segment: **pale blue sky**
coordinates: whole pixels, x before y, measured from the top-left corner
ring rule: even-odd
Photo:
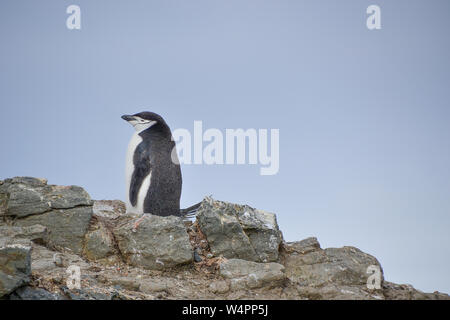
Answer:
[[[280,128],[280,172],[274,176],[259,176],[259,166],[216,166],[196,165],[182,166],[184,182],[182,206],[188,206],[211,194],[217,199],[247,204],[276,213],[286,240],[293,241],[316,235],[323,247],[355,246],[377,257],[383,266],[387,281],[409,283],[422,290],[450,292],[450,195],[450,115],[449,94],[450,72],[449,1],[362,1],[217,0],[161,1],[41,1],[3,0],[0,4],[0,103],[1,107],[0,146],[0,178],[24,175],[46,177],[53,184],[74,184],[82,186],[96,199],[124,199],[124,156],[132,130],[119,116],[146,110],[160,113],[172,128],[192,129],[194,120],[202,120],[205,128]],[[366,7],[377,3],[382,9],[382,30],[370,31],[366,28]],[[66,29],[66,6],[79,4],[82,14],[82,30]]]

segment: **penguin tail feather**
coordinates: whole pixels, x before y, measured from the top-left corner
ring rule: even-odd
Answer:
[[[196,215],[197,212],[202,203],[203,202],[199,202],[199,203],[193,205],[189,207],[184,209],[180,209],[180,213],[181,217],[185,220],[188,220],[195,219]]]

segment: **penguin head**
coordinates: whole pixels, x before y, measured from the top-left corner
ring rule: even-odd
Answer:
[[[165,122],[162,117],[155,113],[151,112],[142,112],[132,115],[122,115],[124,116],[120,117],[129,123],[134,127],[137,132],[140,132],[150,128],[151,127],[157,124],[160,124],[166,126]]]

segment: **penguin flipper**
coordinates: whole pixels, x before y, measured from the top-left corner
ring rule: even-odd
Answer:
[[[149,157],[145,153],[141,153],[137,152],[139,153],[135,153],[134,160],[134,170],[132,174],[130,187],[129,192],[129,196],[130,202],[133,206],[137,206],[138,196],[139,192],[144,180],[151,172],[151,166]]]

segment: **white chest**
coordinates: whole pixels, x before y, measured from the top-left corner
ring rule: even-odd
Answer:
[[[129,143],[126,155],[125,175],[126,183],[126,208],[127,212],[141,213],[137,211],[142,211],[144,210],[138,207],[142,207],[138,201],[136,208],[132,206],[130,201],[129,194],[130,186],[134,169],[134,165],[133,160],[135,152],[137,147],[142,141],[142,137],[136,131],[132,137]]]

